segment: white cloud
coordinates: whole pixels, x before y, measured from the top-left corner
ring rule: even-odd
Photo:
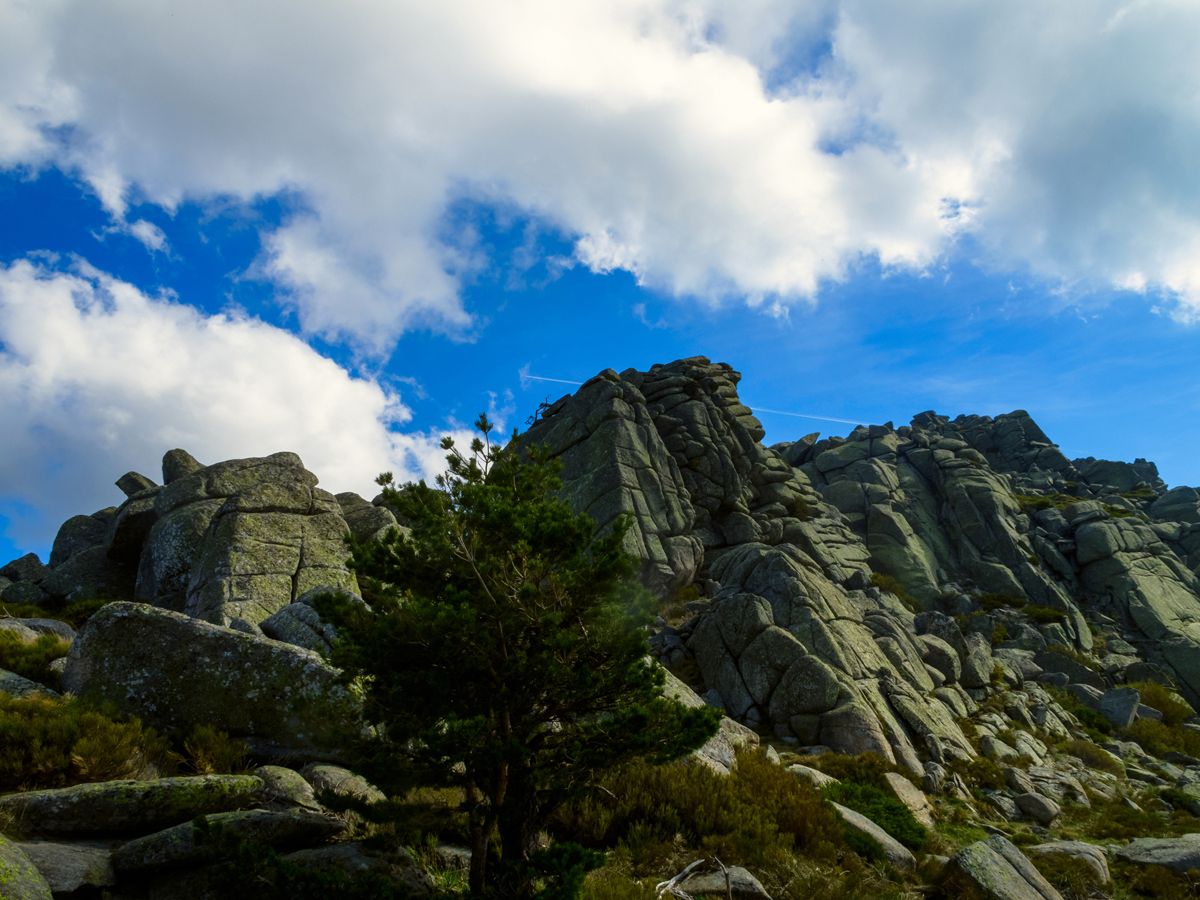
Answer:
[[[149,251],[160,252],[167,250],[167,241],[164,232],[156,225],[144,219],[140,219],[128,224],[128,232],[144,245]]]
[[[404,433],[395,430],[411,418],[399,397],[375,382],[356,378],[288,332],[249,318],[205,315],[188,306],[145,295],[132,286],[82,265],[69,274],[23,260],[0,268],[0,416],[6,436],[0,459],[0,496],[28,504],[37,512],[12,516],[12,534],[22,545],[44,545],[66,517],[121,501],[112,481],[131,468],[157,479],[162,452],[178,445],[205,462],[295,450],[330,491],[354,490],[372,497],[374,475],[389,468],[402,480],[441,471],[440,432]]]
[[[885,266],[928,267],[968,228],[989,262],[1084,286],[1130,283],[1131,276],[1200,305],[1200,180],[1194,177],[1200,132],[1194,86],[1200,79],[1192,38],[1200,28],[1200,7],[1180,0],[969,3],[832,0],[800,5],[774,0],[515,0],[511,3],[360,0],[347,4],[221,0],[200,4],[147,4],[130,0],[0,0],[0,86],[0,164],[53,158],[83,173],[115,216],[122,216],[131,192],[169,208],[186,197],[254,197],[281,190],[298,191],[309,210],[268,237],[262,270],[289,291],[305,329],[384,351],[398,332],[423,325],[459,331],[471,325],[460,299],[459,273],[473,266],[469,251],[445,233],[447,203],[464,194],[524,209],[577,238],[576,259],[597,270],[624,268],[655,288],[712,299],[736,294],[772,308],[810,296],[864,255],[877,255]],[[69,143],[49,144],[39,125],[74,125]]]

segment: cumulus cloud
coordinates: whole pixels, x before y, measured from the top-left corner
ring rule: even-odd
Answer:
[[[406,433],[397,430],[412,417],[398,396],[378,383],[356,378],[291,334],[255,319],[224,315],[209,316],[168,299],[147,296],[134,287],[81,264],[69,273],[26,260],[0,268],[0,419],[5,425],[4,453],[0,453],[0,495],[8,499],[12,537],[26,546],[46,545],[65,517],[118,503],[122,498],[111,482],[131,468],[156,478],[163,451],[182,446],[205,463],[294,449],[328,489],[374,494],[373,476],[391,468],[402,481],[441,470],[440,432]]]
[[[342,5],[236,0],[160,5],[123,0],[7,0],[0,58],[0,164],[51,159],[82,174],[117,218],[133,193],[169,208],[186,197],[253,197],[285,190],[303,196],[306,210],[267,236],[261,270],[288,291],[304,329],[384,352],[399,332],[419,325],[462,331],[472,321],[460,298],[460,274],[472,265],[460,243],[445,233],[447,204],[465,196],[515,207],[576,239],[576,260],[598,271],[623,269],[662,291],[714,299],[735,295],[777,307],[810,296],[866,255],[888,266],[928,267],[970,229],[988,262],[1082,285],[1139,284],[1199,304],[1200,185],[1189,170],[1200,149],[1196,54],[1188,39],[1200,29],[1200,8],[1180,0],[965,3],[840,0],[798,5],[777,0],[516,0],[510,3],[359,0]]]

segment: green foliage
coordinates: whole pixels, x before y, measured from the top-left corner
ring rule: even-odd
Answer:
[[[99,609],[114,601],[111,599],[91,599],[73,602],[69,604],[51,603],[46,605],[5,603],[0,605],[0,615],[18,618],[47,618],[65,622],[77,630]]]
[[[590,847],[615,847],[627,856],[634,875],[651,875],[698,853],[711,853],[731,864],[744,865],[756,870],[785,867],[796,852],[810,858],[831,860],[846,843],[840,818],[811,785],[768,760],[762,751],[739,751],[737,766],[730,776],[719,775],[704,766],[682,763],[661,767],[638,762],[602,781],[601,788],[573,802],[559,812],[553,827],[556,833]]]
[[[1138,690],[1143,703],[1160,711],[1163,715],[1163,723],[1168,726],[1179,726],[1196,715],[1191,706],[1178,694],[1161,684],[1151,681],[1131,682],[1128,686]]]
[[[602,536],[590,518],[575,514],[559,494],[558,466],[539,448],[493,445],[486,416],[466,457],[446,438],[449,469],[432,488],[423,482],[396,488],[383,478],[385,501],[412,530],[354,550],[356,569],[373,590],[374,607],[366,610],[326,601],[323,611],[339,623],[341,635],[333,661],[365,687],[365,715],[379,727],[368,751],[376,779],[393,788],[404,774],[424,785],[462,788],[472,846],[472,889],[479,892],[489,885],[512,896],[528,891],[536,833],[559,806],[579,795],[607,771],[639,757],[660,763],[687,754],[715,732],[720,714],[708,708],[694,710],[661,696],[664,673],[647,663],[647,626],[653,616],[653,599],[636,583],[634,561],[621,549],[627,521]],[[497,833],[501,849],[500,867],[489,864],[489,846]]]
[[[797,761],[814,768],[836,779],[875,785],[882,788],[887,785],[884,775],[897,771],[896,766],[890,763],[881,756],[874,753],[864,753],[851,756],[839,753],[825,753],[817,756],[798,757]]]
[[[688,615],[687,605],[699,599],[701,595],[698,587],[693,584],[675,587],[663,602],[659,609],[659,614],[672,626],[679,625]]]
[[[1121,885],[1125,892],[1123,897],[1138,898],[1155,898],[1155,900],[1192,900],[1200,895],[1200,879],[1194,869],[1186,874],[1179,874],[1161,866],[1142,866],[1118,861],[1109,865],[1115,883]]]
[[[1009,633],[1007,627],[1001,622],[996,622],[993,626],[991,638],[991,642],[994,646],[1002,643],[1009,638]]]
[[[1019,609],[1025,607],[1028,602],[1026,598],[1021,596],[995,592],[980,593],[976,598],[982,609],[989,611],[1001,609]]]
[[[1004,769],[994,760],[983,756],[979,756],[969,761],[955,760],[950,763],[950,768],[956,772],[972,790],[992,789],[997,790],[1005,787]]]
[[[1067,712],[1075,716],[1093,741],[1100,742],[1113,735],[1114,727],[1110,721],[1097,711],[1085,705],[1073,695],[1059,688],[1047,686],[1047,690],[1059,705]]]
[[[1187,812],[1179,811],[1169,814],[1150,810],[1141,806],[1154,798],[1152,793],[1136,798],[1140,808],[1134,808],[1119,799],[1109,800],[1094,796],[1090,807],[1067,803],[1063,808],[1063,814],[1056,826],[1062,839],[1098,840],[1129,840],[1139,837],[1167,837],[1195,831],[1195,818]]]
[[[250,770],[249,751],[245,742],[234,738],[210,725],[197,725],[182,743],[182,756],[185,767],[196,774],[237,774]]]
[[[1156,492],[1148,486],[1143,487],[1121,492],[1121,496],[1127,499],[1138,501],[1154,500],[1157,496]]]
[[[1138,743],[1150,754],[1160,757],[1171,752],[1181,753],[1194,757],[1200,757],[1200,733],[1178,725],[1171,725],[1148,718],[1138,718],[1124,732],[1125,737]]]
[[[1018,502],[1023,512],[1030,513],[1041,510],[1050,509],[1064,510],[1071,505],[1080,502],[1085,498],[1056,492],[1050,494],[1040,495],[1018,494],[1014,495]]]
[[[1104,885],[1093,869],[1085,861],[1062,854],[1034,854],[1029,857],[1037,869],[1063,896],[1064,900],[1091,900]]]
[[[197,843],[211,845],[216,863],[196,875],[205,896],[220,896],[229,900],[324,900],[335,897],[344,900],[396,900],[407,895],[400,886],[377,871],[349,871],[339,866],[299,865],[282,857],[273,849],[251,835],[235,835],[201,817],[194,821]]]
[[[175,770],[176,759],[165,739],[136,720],[118,721],[73,699],[62,700],[47,697],[13,698],[0,694],[0,792],[53,787],[125,778],[151,777]]]
[[[824,786],[821,792],[825,798],[863,814],[911,850],[922,851],[930,839],[928,831],[914,818],[910,810],[895,795],[891,790],[872,783],[841,781]]]
[[[1125,769],[1123,764],[1111,754],[1105,751],[1090,740],[1070,739],[1057,745],[1056,749],[1064,753],[1078,758],[1090,768],[1104,771],[1119,777],[1125,777]]]
[[[1066,619],[1066,612],[1048,606],[1036,604],[1028,604],[1023,609],[1024,614],[1034,621],[1040,624],[1063,623]]]
[[[49,668],[51,662],[66,655],[70,643],[58,635],[42,634],[32,643],[25,643],[10,632],[0,630],[0,669],[4,669],[41,684],[57,688],[59,679]]]
[[[1097,664],[1094,658],[1072,647],[1062,644],[1053,644],[1046,647],[1046,651],[1063,657],[1072,660],[1080,665],[1093,671],[1097,671]]]
[[[913,612],[919,612],[921,608],[919,602],[911,596],[900,581],[894,577],[881,572],[873,572],[871,576],[871,583],[880,590],[893,594],[908,609]]]

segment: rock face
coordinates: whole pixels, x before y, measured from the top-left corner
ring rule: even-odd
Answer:
[[[1152,464],[1067,459],[1024,410],[996,417],[919,415],[907,426],[861,426],[846,436],[762,446],[763,429],[737,395],[738,374],[727,366],[698,357],[640,371],[603,372],[546,409],[522,440],[542,444],[563,461],[566,497],[605,527],[622,514],[633,518],[626,546],[642,559],[645,581],[662,594],[690,599],[684,622],[655,636],[658,658],[735,720],[786,741],[848,752],[875,752],[919,775],[923,759],[969,758],[975,751],[955,722],[998,685],[1019,688],[1048,670],[1062,683],[1090,683],[1103,692],[1149,663],[1170,673],[1192,703],[1200,696],[1200,492],[1167,491]],[[1105,666],[1085,667],[1071,655],[1091,652],[1094,637],[1084,613],[1109,623],[1127,651],[1107,655]],[[1067,730],[1052,699],[1026,696],[1045,728]],[[1131,713],[1125,693],[1105,704],[1118,719]]]
[[[136,472],[125,473],[116,483],[127,496],[121,506],[71,518],[60,527],[47,566],[31,554],[6,565],[0,578],[0,599],[10,602],[37,603],[91,599],[139,600],[219,624],[254,632],[256,625],[315,588],[358,590],[354,577],[347,567],[349,536],[363,541],[396,524],[393,514],[349,492],[336,497],[317,487],[317,479],[294,453],[277,453],[268,457],[231,460],[204,467],[183,450],[171,450],[163,457],[163,486]]]
[[[337,681],[337,673],[312,651],[214,625],[180,614],[142,604],[122,602],[105,606],[88,621],[71,647],[63,680],[64,688],[85,698],[111,703],[121,710],[166,727],[188,729],[198,724],[210,724],[244,739],[259,751],[316,756],[333,754],[353,731],[357,717],[357,705]]]
[[[256,624],[316,587],[358,588],[346,567],[348,527],[335,497],[316,487],[317,479],[293,453],[278,453],[268,457],[227,461],[178,475],[156,492],[153,522],[139,560],[135,598],[222,625],[238,622]]]

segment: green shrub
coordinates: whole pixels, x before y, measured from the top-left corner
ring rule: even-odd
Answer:
[[[1143,703],[1160,711],[1163,715],[1163,723],[1169,726],[1181,725],[1196,715],[1191,706],[1179,695],[1165,686],[1153,681],[1131,682],[1128,686],[1138,690]]]
[[[1005,785],[1004,773],[1003,768],[994,760],[983,756],[979,756],[969,761],[955,760],[950,763],[950,768],[962,778],[969,788],[976,790],[985,789],[1002,789]]]
[[[865,753],[852,756],[838,753],[826,753],[816,756],[800,757],[798,761],[837,779],[875,785],[881,788],[887,788],[887,783],[884,777],[887,773],[898,771],[897,767],[876,753]]]
[[[18,618],[47,618],[65,622],[78,629],[99,609],[114,601],[110,599],[91,599],[78,601],[69,604],[57,603],[49,603],[45,605],[4,603],[0,605],[0,615]]]
[[[1129,806],[1120,799],[1108,800],[1094,796],[1090,807],[1074,804],[1066,804],[1057,826],[1059,836],[1064,839],[1099,840],[1128,840],[1139,837],[1167,837],[1195,831],[1196,819],[1188,813],[1180,811],[1168,814]],[[1147,798],[1137,798],[1142,803]]]
[[[1028,604],[1023,610],[1026,616],[1035,622],[1042,624],[1061,623],[1066,620],[1066,612],[1048,606],[1036,604]]]
[[[11,632],[0,631],[0,669],[4,669],[41,684],[57,688],[59,679],[49,668],[51,662],[66,655],[70,645],[68,641],[58,635],[46,634],[41,635],[32,643],[25,643]]]
[[[1072,495],[1060,493],[1052,493],[1044,495],[1038,495],[1018,494],[1014,495],[1018,502],[1022,511],[1028,513],[1049,509],[1055,509],[1062,510],[1075,503],[1081,502],[1084,498]]]
[[[1053,687],[1047,687],[1047,691],[1062,708],[1079,720],[1084,729],[1094,741],[1099,742],[1112,735],[1114,731],[1114,727],[1110,721],[1097,711],[1085,705],[1073,695],[1059,688]]]
[[[151,777],[173,771],[178,761],[164,738],[135,719],[119,722],[103,712],[88,708],[76,700],[44,697],[13,698],[0,694],[0,792],[51,787],[124,778]]]
[[[1181,753],[1194,757],[1200,757],[1200,733],[1191,730],[1178,725],[1174,726],[1148,718],[1141,718],[1134,721],[1124,733],[1127,738],[1137,742],[1145,750],[1152,755],[1160,757],[1171,752]]]
[[[1026,606],[1028,602],[1027,598],[1017,595],[993,592],[980,593],[976,598],[981,608],[988,611],[992,611],[1000,609],[1020,609]]]
[[[1078,758],[1090,768],[1104,771],[1119,777],[1125,777],[1125,769],[1123,764],[1111,754],[1105,751],[1089,740],[1071,739],[1058,744],[1056,748],[1067,754]]]
[[[197,774],[237,774],[249,771],[249,751],[245,742],[231,737],[226,733],[208,725],[197,725],[182,743],[182,758],[185,768]]]
[[[860,813],[870,819],[911,850],[919,851],[925,848],[929,838],[928,831],[914,818],[910,810],[895,795],[890,789],[880,787],[875,784],[850,781],[841,781],[824,786],[821,792],[825,798]]]
[[[723,777],[703,766],[684,762],[665,766],[637,763],[606,780],[602,788],[558,811],[552,832],[558,837],[596,848],[616,847],[627,854],[634,875],[660,874],[666,864],[680,861],[689,854],[711,853],[731,864],[768,868],[785,865],[796,851],[814,858],[832,859],[845,844],[841,820],[811,785],[769,761],[762,751],[741,751],[733,774]]]

